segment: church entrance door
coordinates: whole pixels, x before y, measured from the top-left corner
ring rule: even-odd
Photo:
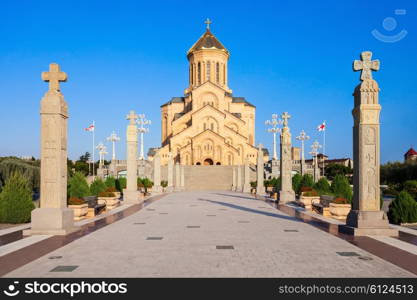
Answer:
[[[212,159],[208,159],[210,158],[204,160],[204,165],[213,165],[214,164]]]

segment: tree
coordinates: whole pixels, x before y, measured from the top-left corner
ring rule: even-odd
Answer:
[[[341,197],[346,199],[350,202],[352,198],[353,193],[348,180],[344,175],[339,174],[337,175],[336,175],[331,185],[331,190],[334,194],[337,197]]]
[[[91,156],[89,152],[84,153],[86,154],[80,156],[78,161],[79,161],[83,162],[88,163],[89,160]]]
[[[76,161],[74,165],[74,168],[76,172],[80,172],[86,176],[89,174],[89,167],[88,163],[87,163],[83,161]]]
[[[118,191],[121,192],[126,188],[126,178],[124,177],[118,177],[120,178],[116,179],[116,183],[115,186]]]
[[[297,173],[293,176],[292,180],[292,184],[293,190],[297,193],[298,193],[301,187],[300,186],[301,182],[303,177],[299,174]]]
[[[106,178],[105,183],[106,187],[112,187],[116,188],[116,179],[112,176],[110,176]]]
[[[0,222],[3,223],[14,223],[12,224],[29,222],[31,217],[31,212],[35,207],[32,201],[32,191],[29,186],[27,179],[21,174],[18,172],[16,172],[7,179],[3,190],[0,194]]]
[[[391,203],[389,207],[388,216],[390,222],[395,224],[408,223],[412,223],[417,222],[417,202],[412,198],[410,194],[405,191],[401,191],[398,195]]]
[[[79,172],[77,172],[70,178],[69,183],[68,191],[69,197],[80,198],[88,196],[90,193],[89,187],[85,177],[83,173]]]
[[[329,180],[333,180],[334,179],[336,175],[348,175],[353,173],[353,170],[349,167],[340,164],[334,163],[329,163],[325,168],[325,173],[327,177]]]
[[[296,192],[300,193],[301,188],[304,187],[309,187],[313,188],[314,185],[314,181],[312,175],[308,174],[304,174],[302,177],[299,187],[299,190]]]
[[[98,196],[100,193],[105,191],[106,190],[106,186],[102,179],[98,177],[96,177],[94,181],[91,183],[90,188],[90,194],[96,196]]]
[[[40,169],[38,161],[32,162],[34,161],[25,161],[18,158],[9,157],[1,160],[0,165],[0,187],[3,186],[8,179],[17,172],[27,179],[28,183],[28,187],[32,190],[39,190],[40,184]]]
[[[417,200],[417,180],[406,180],[404,184],[404,190],[408,192],[412,197]]]
[[[324,177],[322,177],[315,183],[314,188],[317,191],[321,194],[325,194],[330,192],[331,190],[330,184],[329,184],[328,180]]]

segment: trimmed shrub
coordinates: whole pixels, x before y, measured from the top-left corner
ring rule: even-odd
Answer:
[[[31,212],[35,207],[32,201],[32,192],[29,186],[27,179],[17,172],[12,175],[6,180],[5,185],[0,195],[0,222],[3,223],[13,223],[13,224],[29,222],[31,217]]]
[[[106,190],[106,186],[105,184],[100,178],[96,177],[94,181],[91,183],[90,187],[90,191],[91,195],[98,196],[100,193],[105,191]]]
[[[349,201],[353,200],[352,199],[352,190],[351,188],[348,179],[343,175],[340,174],[336,175],[331,185],[331,190],[337,198],[338,197],[345,198]]]
[[[321,194],[323,194],[330,193],[331,189],[330,185],[327,179],[323,177],[322,177],[315,183],[314,188],[316,190]]]
[[[410,195],[416,199],[417,197],[417,180],[406,180],[404,184],[404,190],[408,192]]]
[[[252,188],[256,188],[257,184],[257,181],[253,181],[251,182],[250,183],[250,184]]]
[[[390,222],[395,224],[408,223],[412,223],[417,222],[417,202],[413,199],[411,195],[405,191],[401,191],[398,195],[391,203],[389,207],[388,216]]]
[[[89,187],[85,177],[83,173],[79,172],[76,172],[69,180],[68,185],[69,185],[68,189],[68,193],[69,197],[81,198],[89,195],[90,193]]]
[[[302,177],[299,187],[300,189],[304,187],[309,187],[313,188],[314,184],[314,181],[312,175],[308,174],[304,174]],[[300,192],[299,190],[298,193]]]
[[[168,186],[168,182],[166,180],[162,180],[161,182],[161,186],[164,188],[166,188]]]
[[[299,193],[300,187],[301,182],[303,177],[299,174],[298,173],[294,175],[292,179],[292,184],[293,190],[297,193]]]
[[[112,176],[108,176],[110,177],[107,177],[104,183],[105,183],[106,187],[111,187],[116,188],[116,179]]]
[[[115,186],[118,191],[121,192],[126,188],[126,183],[127,185],[126,179],[125,177],[121,177],[117,179],[116,178]]]

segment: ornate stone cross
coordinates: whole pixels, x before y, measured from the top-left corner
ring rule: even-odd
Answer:
[[[361,60],[355,60],[353,64],[353,70],[356,71],[360,71],[361,69],[361,76],[360,78],[362,81],[366,79],[372,79],[372,71],[378,71],[380,67],[380,61],[378,60],[371,60],[372,56],[372,52],[370,51],[365,51],[361,53]]]
[[[67,75],[65,72],[61,72],[60,69],[59,65],[55,63],[51,63],[49,67],[49,71],[45,72],[42,72],[42,78],[45,82],[49,82],[49,91],[60,91],[59,81],[60,82],[65,82],[67,79]]]
[[[292,118],[290,117],[292,116],[287,113],[289,112],[284,112],[281,117],[281,118],[283,121],[283,123],[284,127],[288,127],[288,119]]]
[[[135,113],[132,109],[129,114],[126,117],[127,120],[130,120],[130,124],[133,125],[135,124],[136,120],[137,118],[138,120],[138,115],[136,114]]]
[[[206,24],[207,31],[208,30],[210,30],[210,25],[212,22],[208,17],[204,23]]]

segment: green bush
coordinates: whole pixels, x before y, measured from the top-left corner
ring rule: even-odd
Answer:
[[[127,185],[126,178],[124,177],[118,177],[120,178],[116,179],[115,186],[118,191],[121,192],[126,188],[126,183]]]
[[[401,191],[398,195],[391,203],[389,207],[388,216],[390,222],[395,224],[408,223],[412,223],[417,222],[417,202],[413,199],[411,195],[405,191]]]
[[[112,176],[110,176],[106,178],[105,183],[106,187],[111,187],[116,188],[116,179]]]
[[[313,188],[314,184],[313,176],[309,174],[304,174],[302,177],[299,187],[299,190],[296,192],[299,193],[301,188],[304,187],[309,187]]]
[[[13,223],[13,224],[29,222],[31,217],[31,212],[35,207],[32,201],[32,192],[29,186],[27,179],[20,174],[21,173],[16,172],[8,178],[2,191],[0,194],[0,222],[3,223]]]
[[[325,177],[321,177],[316,183],[315,182],[314,189],[320,193],[318,194],[327,194],[331,192],[331,188],[329,183],[327,179]]]
[[[101,179],[98,177],[96,177],[94,181],[91,183],[90,188],[90,194],[96,196],[98,196],[100,193],[105,191],[106,190],[106,186],[102,179]]]
[[[351,188],[348,179],[343,175],[339,174],[335,176],[333,181],[331,185],[331,190],[336,197],[340,197],[345,198],[350,202],[352,199],[352,190]]]
[[[69,197],[81,198],[89,195],[90,193],[89,189],[88,184],[84,175],[82,172],[75,172],[74,176],[72,176],[69,180],[68,185],[69,185],[68,189],[68,193]]]
[[[417,197],[417,180],[408,180],[404,182],[404,190],[407,191],[415,200]]]
[[[277,177],[279,178],[275,178],[275,184],[274,184],[276,191],[282,190],[281,189],[281,177]]]
[[[250,183],[250,184],[252,188],[256,188],[257,184],[257,181],[253,181],[251,182]]]
[[[147,193],[148,189],[152,187],[153,186],[153,182],[150,179],[146,178],[142,178],[141,182],[145,190],[145,193]]]
[[[164,188],[166,188],[168,186],[168,182],[166,180],[162,180],[161,182],[161,186]]]
[[[294,175],[292,179],[292,184],[293,190],[297,193],[299,193],[300,187],[301,182],[303,177],[302,176],[302,175],[298,174],[298,173]]]
[[[28,183],[28,187],[32,190],[39,190],[40,184],[40,169],[39,165],[35,162],[31,161],[26,161],[16,158],[11,157],[3,159],[0,163],[0,187],[4,185],[7,180],[16,173],[20,174],[27,179]]]

